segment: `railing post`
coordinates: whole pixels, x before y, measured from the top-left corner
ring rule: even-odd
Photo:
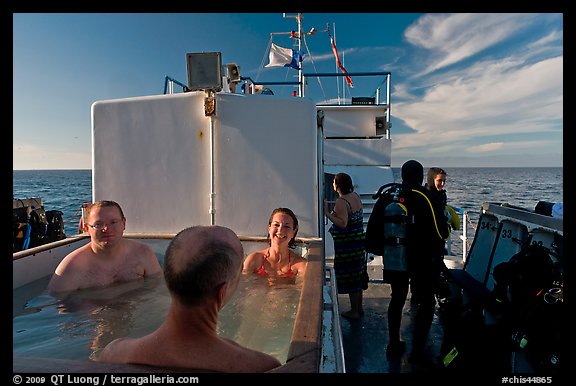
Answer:
[[[463,226],[462,230],[463,234],[462,233],[463,251],[463,263],[466,263],[467,255],[467,225],[468,215],[466,211],[464,211],[463,214],[463,218],[462,222]]]

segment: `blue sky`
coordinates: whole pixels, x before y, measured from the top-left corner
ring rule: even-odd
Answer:
[[[563,166],[563,15],[558,13],[431,14],[411,13],[304,13],[303,30],[324,30],[328,26],[335,37],[342,62],[349,72],[388,71],[392,72],[392,166],[400,166],[405,160],[414,158],[429,166]],[[163,93],[165,75],[187,83],[185,56],[187,52],[222,52],[223,63],[238,63],[242,75],[259,80],[294,80],[295,70],[281,67],[263,68],[269,62],[266,50],[271,40],[282,47],[292,47],[294,41],[286,35],[269,35],[296,29],[295,18],[284,18],[282,13],[222,13],[216,14],[167,13],[13,13],[13,169],[91,169],[91,147],[90,108],[94,101]],[[304,67],[307,72],[334,72],[335,64],[327,34],[320,32],[305,39],[311,54],[305,57]],[[355,77],[354,88],[344,91],[349,96],[371,96],[380,79],[363,80]],[[326,97],[323,93],[336,88],[335,84],[311,84],[309,95],[316,99]],[[272,88],[277,95],[289,95],[291,88]]]

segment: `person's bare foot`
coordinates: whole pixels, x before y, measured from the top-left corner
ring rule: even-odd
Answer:
[[[342,317],[353,320],[357,320],[360,319],[361,315],[361,314],[358,313],[351,310],[349,311],[341,313]]]

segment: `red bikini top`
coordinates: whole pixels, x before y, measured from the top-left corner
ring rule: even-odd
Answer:
[[[291,252],[289,250],[288,259],[288,271],[277,276],[281,278],[292,278],[296,276],[296,273],[292,270],[291,265],[291,261],[290,256]],[[256,275],[263,276],[267,276],[269,275],[264,266],[265,262],[270,257],[270,253],[268,249],[261,266],[255,273]]]

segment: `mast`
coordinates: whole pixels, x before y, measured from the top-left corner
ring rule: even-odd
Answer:
[[[297,16],[298,34],[298,44],[299,56],[302,51],[302,14],[298,12]],[[299,64],[298,76],[299,84],[299,88],[298,92],[300,98],[304,96],[303,71],[303,61],[300,61]]]
[[[295,18],[297,23],[297,34],[295,37],[298,41],[298,50],[300,54],[302,51],[302,20],[303,18],[302,13],[298,13],[294,16],[290,16],[285,13],[283,15],[284,18]],[[299,84],[298,87],[298,96],[303,98],[304,94],[303,69],[302,60],[299,62],[298,77]]]

